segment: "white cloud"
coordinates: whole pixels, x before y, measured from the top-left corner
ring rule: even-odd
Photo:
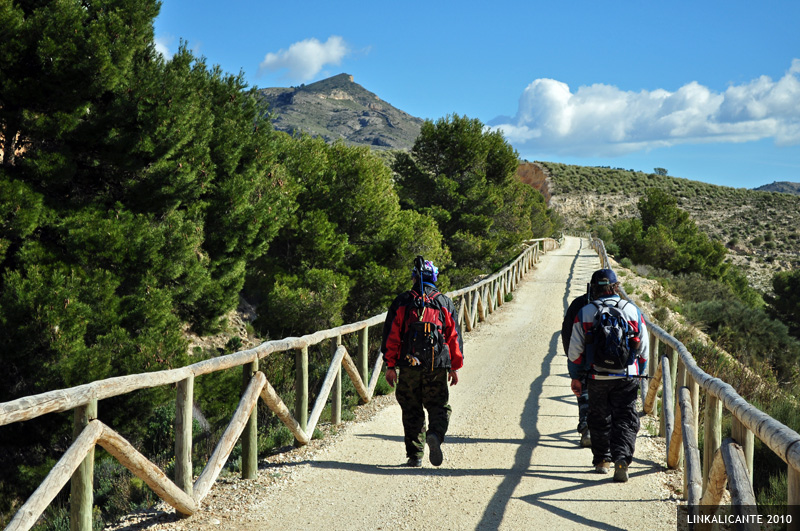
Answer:
[[[162,55],[165,60],[169,60],[173,55],[170,51],[169,48],[173,40],[172,36],[156,36],[154,40],[155,44],[156,51]]]
[[[574,93],[565,83],[550,79],[536,79],[523,91],[515,118],[499,117],[488,123],[493,127],[501,130],[516,150],[576,156],[610,156],[685,143],[724,142],[746,142],[772,137],[777,145],[794,145],[800,143],[800,59],[794,59],[790,68],[778,82],[764,75],[745,84],[729,87],[720,94],[695,82],[688,83],[673,93],[662,89],[637,92],[623,91],[614,86],[601,84],[579,87]]]
[[[325,65],[330,64],[339,65],[341,61],[350,51],[342,37],[332,35],[324,44],[314,38],[294,43],[286,50],[282,49],[275,53],[268,53],[260,65],[260,73],[267,71],[287,70],[286,77],[293,80],[303,82],[311,79],[322,70]]]

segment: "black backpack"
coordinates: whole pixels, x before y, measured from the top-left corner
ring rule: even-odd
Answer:
[[[409,306],[405,320],[404,341],[406,359],[411,366],[421,365],[433,369],[435,360],[444,347],[443,323],[440,309],[425,304],[425,299],[416,296],[414,303]],[[426,296],[427,300],[431,300],[438,295],[438,292],[432,292]]]
[[[591,342],[593,346],[593,363],[596,371],[609,373],[623,371],[627,372],[627,368],[633,361],[634,349],[631,348],[630,339],[636,335],[622,309],[626,306],[618,304],[623,301],[618,300],[614,305],[608,305],[592,301],[597,310],[590,332]]]

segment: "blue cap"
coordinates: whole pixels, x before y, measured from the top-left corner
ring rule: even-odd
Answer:
[[[609,269],[602,269],[595,272],[592,276],[591,280],[591,284],[597,286],[603,286],[610,285],[614,284],[618,282],[617,277],[613,270]]]
[[[422,277],[424,282],[432,283],[436,283],[438,279],[438,268],[431,261],[427,260],[423,263],[422,272]],[[417,279],[417,273],[416,269],[412,269],[412,279]]]

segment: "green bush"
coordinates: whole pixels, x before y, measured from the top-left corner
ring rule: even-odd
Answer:
[[[282,448],[292,445],[294,441],[294,436],[290,430],[284,425],[282,424],[263,436],[259,435],[258,448],[259,455],[269,455]]]
[[[795,381],[797,360],[800,359],[800,341],[790,336],[786,325],[769,317],[765,311],[748,307],[739,301],[710,300],[710,301],[687,303],[684,314],[706,331],[718,345],[734,355],[745,363],[753,366],[758,363],[765,364],[772,367],[779,379],[791,382]]]
[[[631,295],[635,293],[635,287],[631,284],[628,282],[623,282],[623,287],[625,291],[629,295]]]
[[[773,277],[772,284],[775,294],[772,304],[777,315],[783,317],[784,322],[788,322],[792,331],[796,336],[800,334],[800,297],[797,296],[800,291],[800,268],[795,270],[776,273]]]

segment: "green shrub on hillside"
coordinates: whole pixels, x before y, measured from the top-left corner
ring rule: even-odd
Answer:
[[[699,232],[697,226],[689,217],[688,213],[678,208],[675,198],[658,189],[648,189],[639,202],[640,218],[620,221],[612,227],[613,241],[619,248],[620,253],[638,263],[645,263],[677,273],[698,272],[710,278],[723,278],[728,266],[722,262],[727,252],[722,244],[712,241],[703,233]]]
[[[558,200],[559,196],[570,195],[575,198],[594,197],[596,190],[589,185],[589,177],[604,190],[611,182],[624,190],[626,196],[637,199],[648,189],[657,188],[676,198],[680,207],[690,213],[700,229],[712,238],[724,241],[730,239],[725,234],[736,234],[744,245],[737,253],[764,254],[773,260],[763,262],[773,268],[776,264],[788,262],[795,268],[800,267],[800,240],[790,237],[800,223],[800,196],[725,187],[668,176],[600,167],[586,167],[547,162],[538,162],[549,171],[552,196]],[[622,212],[615,209],[595,210],[592,215],[600,215],[594,225],[612,224],[617,216],[628,218],[637,216],[634,206],[621,203]],[[586,219],[578,213],[566,220],[568,229],[592,230]],[[777,245],[770,249],[763,247],[766,242],[761,228],[771,232]],[[758,289],[767,290],[772,288],[759,280]],[[755,270],[760,271],[768,268],[754,263]]]
[[[750,308],[736,300],[712,300],[686,304],[684,314],[707,331],[714,341],[722,348],[736,355],[745,363],[756,361],[766,362],[775,370],[780,381],[796,384],[798,378],[797,363],[800,358],[800,342],[789,335],[786,325],[770,318],[762,309]]]
[[[772,304],[779,317],[789,324],[790,328],[795,335],[800,335],[800,292],[800,268],[795,270],[776,273],[773,278],[773,286],[775,294]]]

